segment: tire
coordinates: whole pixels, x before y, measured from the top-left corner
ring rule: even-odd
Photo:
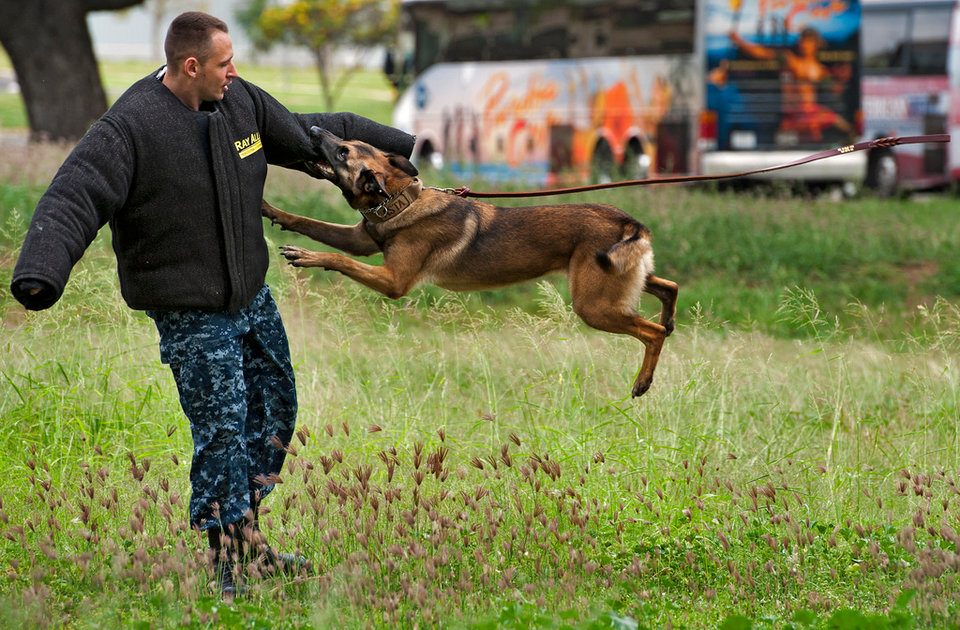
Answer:
[[[632,141],[627,147],[625,153],[623,163],[620,170],[624,179],[629,180],[647,179],[650,175],[649,169],[650,161],[648,157],[644,152],[641,145]]]
[[[438,172],[442,170],[444,166],[444,162],[442,154],[434,149],[432,144],[426,142],[421,149],[414,162],[415,166],[420,170],[426,172]]]
[[[893,153],[889,151],[881,151],[870,155],[868,162],[868,171],[865,185],[875,193],[878,197],[885,198],[895,197],[898,193],[898,169],[896,159]]]
[[[613,181],[616,169],[613,152],[608,143],[604,140],[600,140],[594,150],[591,162],[591,179],[593,183],[608,183]]]

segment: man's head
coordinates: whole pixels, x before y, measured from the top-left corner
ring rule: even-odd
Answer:
[[[233,49],[227,26],[222,20],[202,12],[186,12],[174,19],[168,30],[164,45],[167,62],[167,72],[190,97],[195,97],[198,102],[222,100],[232,79],[238,75],[233,62]]]

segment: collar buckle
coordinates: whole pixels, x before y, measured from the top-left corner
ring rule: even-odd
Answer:
[[[406,209],[419,194],[420,188],[417,189],[417,193],[412,199],[408,199],[406,203],[398,207],[391,208],[407,191],[412,186],[419,184],[419,178],[414,178],[410,183],[394,195],[375,207],[361,210],[360,211],[363,216],[369,218],[373,217],[381,222],[385,221]]]

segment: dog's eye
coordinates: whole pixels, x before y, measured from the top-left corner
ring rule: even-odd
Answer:
[[[341,147],[338,152],[337,155],[338,159],[343,160],[345,161],[349,153],[349,150],[345,147]]]

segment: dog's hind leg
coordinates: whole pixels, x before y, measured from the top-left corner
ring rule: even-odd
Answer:
[[[651,274],[647,276],[644,291],[653,295],[662,303],[662,306],[659,323],[666,329],[666,336],[668,336],[673,332],[675,325],[676,304],[678,292],[678,284]]]
[[[624,310],[602,312],[593,308],[577,310],[583,321],[592,327],[604,331],[631,335],[644,344],[644,357],[632,388],[632,397],[642,396],[650,387],[667,332],[665,327],[645,319],[635,312],[628,312]],[[616,308],[608,303],[607,307]]]
[[[642,363],[632,388],[632,396],[637,397],[643,395],[650,387],[664,341],[668,333],[665,326],[645,319],[638,314],[630,303],[636,299],[636,284],[629,274],[614,276],[588,264],[573,264],[569,273],[570,287],[574,310],[587,325],[602,331],[631,335],[644,345],[644,354]]]
[[[641,396],[648,390],[651,385],[665,338],[667,334],[665,327],[645,319],[635,312],[622,312],[601,314],[590,312],[581,315],[585,323],[595,328],[609,332],[628,334],[639,340],[644,346],[644,353],[642,362],[631,391],[633,397]]]

